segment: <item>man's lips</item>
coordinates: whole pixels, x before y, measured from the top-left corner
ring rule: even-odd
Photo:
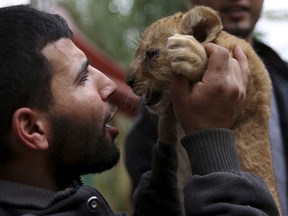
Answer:
[[[244,6],[238,5],[240,6],[232,6],[226,7],[221,10],[221,13],[228,17],[232,19],[240,19],[247,15],[248,11],[249,13],[249,8]]]
[[[240,19],[244,17],[244,16],[248,13],[244,11],[235,11],[227,13],[226,12],[226,16],[227,16],[231,19]]]
[[[117,111],[117,107],[111,104],[110,108],[111,110],[109,111],[111,111],[109,116],[107,118],[105,125],[106,132],[107,132],[111,135],[113,139],[119,134],[119,132],[117,128],[113,127],[107,123],[111,122],[115,115]]]
[[[112,125],[107,124],[105,125],[106,131],[107,132],[111,135],[113,139],[117,137],[119,133],[118,129],[114,127],[110,126]]]

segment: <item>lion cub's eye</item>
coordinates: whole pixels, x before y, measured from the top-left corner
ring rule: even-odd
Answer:
[[[158,55],[159,51],[159,49],[152,49],[147,51],[146,52],[146,58],[151,59]]]

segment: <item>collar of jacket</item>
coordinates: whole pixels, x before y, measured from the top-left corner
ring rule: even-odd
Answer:
[[[24,206],[38,208],[42,209],[46,208],[52,204],[55,200],[70,196],[71,194],[75,193],[76,189],[83,183],[79,184],[80,179],[72,182],[71,187],[69,187],[64,190],[58,192],[54,192],[49,190],[28,185],[21,184],[13,182],[0,180],[0,204],[10,204],[18,206]]]

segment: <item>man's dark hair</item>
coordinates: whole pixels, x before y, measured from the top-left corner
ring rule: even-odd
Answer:
[[[5,143],[5,137],[11,126],[11,119],[15,111],[21,107],[26,107],[35,108],[41,110],[48,110],[53,101],[50,89],[50,82],[53,74],[51,66],[41,51],[48,43],[56,41],[62,38],[72,38],[72,33],[68,26],[67,22],[59,15],[54,15],[39,11],[30,7],[29,5],[19,5],[4,8],[0,8],[0,102],[0,162],[8,152],[8,148]]]

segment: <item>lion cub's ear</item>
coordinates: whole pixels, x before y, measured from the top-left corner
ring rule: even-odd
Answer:
[[[222,22],[220,16],[218,12],[208,7],[202,6],[196,6],[191,9],[191,10],[184,14],[184,15],[182,19],[181,33],[182,33],[186,35],[193,35],[199,42],[203,43],[212,41],[216,38],[219,33],[223,28]]]

